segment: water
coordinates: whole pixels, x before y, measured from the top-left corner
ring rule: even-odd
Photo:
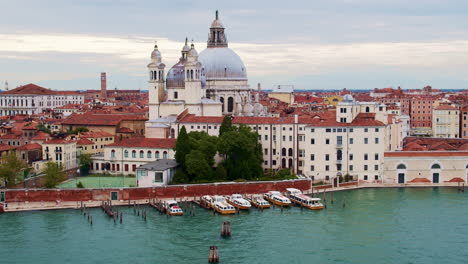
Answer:
[[[196,263],[207,263],[209,245],[218,245],[221,263],[467,263],[468,256],[468,193],[460,193],[454,188],[421,188],[395,189],[368,189],[347,191],[334,194],[334,204],[321,211],[312,211],[295,207],[282,210],[278,208],[260,212],[254,209],[236,216],[225,216],[213,215],[211,211],[196,207],[196,216],[168,217],[161,215],[151,208],[147,208],[147,221],[134,215],[132,208],[122,207],[124,224],[115,224],[99,209],[90,209],[95,222],[91,227],[79,210],[42,211],[0,214],[0,249],[1,263]],[[222,221],[231,221],[232,237],[228,239],[219,238]],[[346,207],[342,208],[342,200],[346,199]]]

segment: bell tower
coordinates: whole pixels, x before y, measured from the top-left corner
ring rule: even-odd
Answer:
[[[225,29],[223,25],[219,19],[219,14],[217,9],[216,11],[215,19],[212,23],[210,29],[210,33],[208,37],[207,46],[208,48],[219,47],[228,47],[228,44],[226,36],[224,30]]]
[[[161,102],[165,100],[165,96],[164,77],[165,73],[164,72],[165,65],[162,61],[162,57],[157,45],[155,45],[152,53],[151,54],[151,63],[148,64],[149,76],[149,120],[153,120],[159,118],[159,107]]]

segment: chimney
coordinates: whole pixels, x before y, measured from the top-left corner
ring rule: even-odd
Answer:
[[[105,98],[107,97],[107,93],[106,89],[107,87],[106,72],[102,72],[101,75],[101,98]]]
[[[298,116],[296,113],[294,116],[294,123],[297,124],[298,124]]]

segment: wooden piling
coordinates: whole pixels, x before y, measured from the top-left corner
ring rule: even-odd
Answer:
[[[208,262],[211,263],[217,263],[219,262],[218,247],[216,246],[210,246],[209,254],[208,258]]]
[[[231,232],[230,223],[229,221],[225,221],[225,223],[224,221],[221,227],[221,233],[220,233],[222,237],[227,237],[231,236]]]

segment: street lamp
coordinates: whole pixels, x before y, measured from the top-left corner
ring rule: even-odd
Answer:
[[[76,187],[78,183],[77,181],[78,177],[80,174],[80,169],[78,168],[76,172],[77,173],[75,179]]]

